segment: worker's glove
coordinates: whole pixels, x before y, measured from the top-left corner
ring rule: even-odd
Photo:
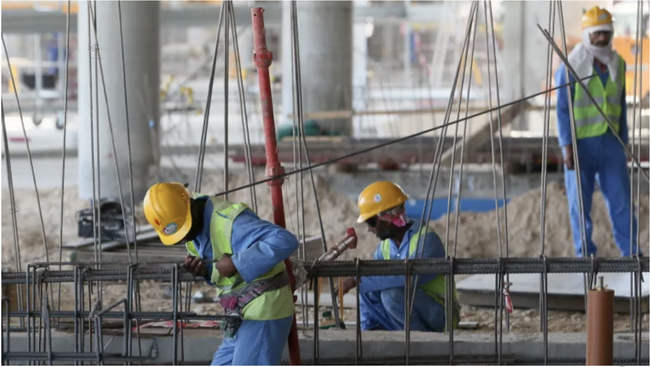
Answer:
[[[233,276],[238,272],[229,254],[225,254],[216,262],[216,267],[220,275],[226,277],[231,277]]]
[[[348,277],[343,280],[341,289],[343,293],[343,294],[347,294],[350,290],[356,287],[356,281],[355,277]],[[339,288],[336,284],[334,291],[334,293],[338,296],[339,292]]]
[[[196,276],[201,277],[205,277],[207,274],[207,268],[203,260],[197,257],[191,256],[186,256],[185,261],[182,266],[186,270],[190,273]]]
[[[564,147],[564,163],[567,169],[570,170],[574,170],[574,156],[573,147],[572,145],[568,145]]]

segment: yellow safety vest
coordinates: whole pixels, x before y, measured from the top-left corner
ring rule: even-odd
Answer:
[[[443,306],[445,305],[445,283],[447,276],[437,276],[436,278],[418,287]],[[410,257],[416,252],[420,236],[428,232],[429,235],[439,236],[431,227],[427,226],[422,228],[416,233],[412,237],[409,244],[408,256]],[[453,301],[452,306],[454,309],[452,323],[454,329],[456,329],[458,325],[460,317],[458,306],[459,306],[456,290],[455,281],[453,287]],[[390,240],[388,239],[381,242],[381,251],[384,260],[390,260]],[[447,329],[447,323],[445,323],[445,333]]]
[[[220,259],[223,254],[233,254],[231,243],[232,228],[235,218],[245,210],[250,209],[243,203],[231,203],[212,196],[207,199],[212,202],[214,210],[210,222],[210,237],[213,253],[213,259]],[[294,312],[293,296],[289,285],[282,288],[264,293],[244,307],[242,314],[243,320],[274,320],[292,316]],[[220,275],[214,262],[211,281],[215,285],[218,297],[219,296],[248,285],[239,274],[227,278]],[[270,278],[286,270],[284,263],[282,260],[268,272],[259,277],[254,281]],[[202,258],[192,241],[186,243],[187,251],[194,257]],[[197,194],[195,198],[206,195]]]
[[[616,82],[612,81],[611,76],[609,76],[604,86],[599,76],[591,78],[587,86],[589,92],[612,123],[616,133],[619,133],[619,123],[622,111],[621,101],[624,92],[625,64],[624,60],[621,58]],[[589,98],[579,83],[575,82],[575,94],[573,104],[573,110],[576,126],[576,137],[579,139],[600,136],[606,133],[608,129],[608,125],[606,120],[602,116],[596,107]]]

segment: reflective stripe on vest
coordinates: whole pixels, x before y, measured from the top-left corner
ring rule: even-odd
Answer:
[[[428,295],[444,306],[446,290],[445,283],[447,276],[438,276],[434,279],[417,288],[421,289]],[[426,233],[429,235],[439,236],[431,227],[427,226],[421,229],[410,238],[408,256],[411,257],[417,250],[420,237]],[[459,305],[455,283],[453,284],[453,301],[452,306],[454,309],[452,324],[454,329],[457,327],[460,316],[456,309]],[[390,240],[385,240],[381,242],[381,249],[383,260],[390,260]],[[447,324],[446,322],[444,331],[446,332],[447,328]]]
[[[625,75],[625,63],[621,57],[616,83],[609,76],[604,86],[599,76],[590,79],[587,86],[589,92],[612,123],[616,133],[619,133],[619,123],[622,111],[621,101],[624,92],[623,87]],[[607,133],[608,125],[606,119],[604,119],[596,107],[589,98],[578,82],[574,83],[575,93],[573,104],[573,109],[576,126],[576,135],[577,139],[599,136]]]
[[[208,197],[213,205],[213,212],[210,223],[210,237],[213,253],[213,259],[219,259],[225,254],[233,254],[231,243],[232,225],[239,214],[249,208],[243,203],[232,203],[213,197]],[[272,320],[292,316],[294,312],[292,295],[288,286],[281,289],[267,292],[248,304],[243,311],[243,318],[253,320]],[[211,282],[216,286],[217,296],[228,293],[233,290],[244,287],[247,283],[238,274],[232,277],[227,278],[220,275],[214,262],[212,273]],[[286,269],[282,260],[269,271],[255,280],[271,278]],[[192,256],[202,258],[192,241],[186,242],[186,248]],[[195,198],[204,195],[194,195]]]

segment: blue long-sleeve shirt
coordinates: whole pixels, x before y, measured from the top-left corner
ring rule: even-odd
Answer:
[[[362,278],[358,288],[358,292],[365,293],[379,291],[394,288],[405,287],[405,276],[368,276]],[[419,225],[413,224],[404,236],[399,246],[391,239],[389,240],[390,244],[390,259],[398,259],[402,260],[407,257],[412,258],[417,258],[420,251],[421,244],[411,256],[408,256],[411,238],[416,234],[419,229]],[[430,232],[426,237],[422,258],[445,258],[446,255],[444,246],[438,235]],[[428,274],[418,276],[418,285],[424,284],[436,278],[438,274]],[[374,254],[374,260],[384,260],[380,244]]]
[[[569,106],[566,87],[557,89],[557,106],[556,104],[557,119],[558,137],[561,148],[562,147],[572,144],[570,119],[569,110]],[[619,135],[626,145],[628,142],[627,110],[626,101],[625,83],[622,87],[621,106],[621,115],[619,123]],[[556,86],[567,84],[566,79],[565,65],[562,63],[556,72],[555,77]],[[594,63],[594,69],[597,73],[604,86],[609,78],[609,69],[603,71],[596,61]],[[575,97],[575,78],[569,73],[569,80],[571,84],[571,100],[573,101]],[[609,128],[607,132],[610,135],[612,132]],[[586,84],[590,81],[588,80],[584,82]]]
[[[248,283],[269,271],[278,263],[289,257],[292,253],[298,249],[299,244],[295,236],[285,229],[272,223],[261,219],[253,212],[247,209],[234,220],[232,228],[231,243],[233,253],[232,260],[239,274]],[[202,255],[202,259],[207,262],[213,260],[213,252],[210,237],[210,222],[214,211],[212,202],[206,198],[204,213],[204,222],[202,231],[193,242],[198,252]],[[206,279],[209,283],[212,276],[213,266],[207,266],[208,272]]]

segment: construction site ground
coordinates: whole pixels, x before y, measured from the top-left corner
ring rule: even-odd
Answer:
[[[339,241],[346,227],[355,226],[359,238],[359,248],[343,255],[344,259],[360,258],[370,259],[379,242],[361,225],[356,224],[357,211],[356,203],[347,196],[331,190],[321,177],[316,176],[316,186],[327,241],[330,245]],[[511,199],[507,206],[509,250],[510,256],[535,257],[540,255],[540,188]],[[458,237],[454,243],[455,214],[449,218],[449,242],[455,257],[493,257],[499,254],[496,225],[497,211],[483,213],[460,213]],[[33,188],[23,187],[15,189],[19,244],[22,265],[46,260],[36,195]],[[574,256],[568,215],[566,194],[562,183],[550,182],[547,188],[545,253],[549,256]],[[49,257],[49,261],[58,261],[58,251],[61,210],[61,189],[49,187],[39,190]],[[592,212],[594,224],[593,238],[599,249],[599,256],[612,257],[620,256],[611,234],[611,226],[602,194],[596,192]],[[63,243],[78,241],[75,212],[88,207],[88,202],[79,198],[75,185],[65,188],[63,219]],[[143,281],[140,287],[142,311],[171,311],[171,300],[166,286]],[[549,332],[584,332],[586,325],[585,313],[555,311],[549,312]],[[15,269],[11,210],[2,210],[2,266],[6,269]],[[517,309],[510,317],[511,331],[532,332],[539,331],[539,314],[537,310]],[[479,322],[477,332],[486,332],[494,329],[494,309],[463,306],[461,320]],[[320,233],[317,213],[308,174],[305,178],[305,224],[307,236]],[[298,234],[295,178],[290,178],[284,187],[288,229]],[[223,190],[223,173],[214,171],[204,176],[202,192],[217,193]],[[648,196],[641,196],[640,201],[640,243],[648,243]],[[104,283],[104,305],[125,297],[125,285]],[[271,220],[271,206],[269,201],[261,199],[268,188],[265,184],[256,187],[258,198],[258,213],[262,219]],[[203,314],[222,313],[217,303],[193,303],[190,310]],[[71,311],[73,297],[70,284],[62,286],[61,309]],[[621,332],[629,330],[629,314],[617,314],[615,318],[615,330]],[[229,187],[234,188],[248,183],[248,178],[244,173],[230,174]],[[165,174],[168,180],[181,180],[194,174],[190,171],[167,170]],[[447,217],[445,216],[431,223],[443,239],[446,238]],[[242,190],[231,194],[229,200],[250,202],[250,190]],[[206,284],[195,283],[192,288],[193,292],[200,290],[210,298],[214,291]],[[346,309],[344,321],[354,322],[356,313],[353,309]],[[141,225],[146,223],[139,206],[136,211],[137,222]],[[8,191],[5,186],[2,193],[2,201],[9,203]],[[62,261],[68,261],[70,252],[62,251]],[[297,306],[298,321],[302,320],[301,306]],[[646,331],[649,317],[646,313],[643,324]],[[256,171],[256,179],[263,177],[263,172]],[[503,220],[501,235],[506,234]],[[313,308],[308,319],[313,320]],[[464,279],[459,274],[455,280]]]

